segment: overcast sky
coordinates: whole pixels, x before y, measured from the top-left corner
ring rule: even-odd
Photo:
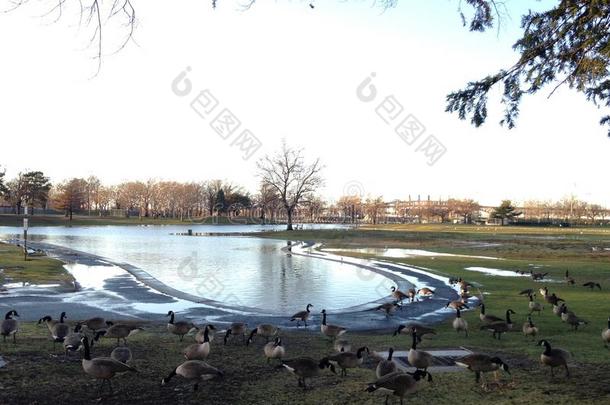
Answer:
[[[368,1],[316,1],[314,10],[299,0],[259,1],[249,12],[238,11],[236,0],[221,0],[215,12],[207,0],[173,2],[132,0],[139,20],[134,43],[112,55],[125,31],[112,22],[104,27],[104,58],[101,72],[95,78],[96,64],[85,45],[92,32],[78,28],[77,10],[66,9],[61,20],[54,24],[52,16],[39,18],[53,2],[32,2],[13,12],[0,15],[0,91],[0,162],[9,177],[24,169],[44,170],[54,181],[95,174],[107,183],[150,178],[178,180],[228,179],[256,191],[256,159],[279,148],[282,137],[291,145],[304,147],[308,158],[320,157],[326,166],[324,195],[334,199],[355,185],[363,193],[391,198],[442,197],[472,197],[486,204],[496,204],[500,199],[557,198],[573,193],[584,199],[610,205],[610,190],[607,186],[610,140],[598,122],[603,114],[576,92],[566,89],[547,99],[548,93],[525,97],[516,130],[500,128],[497,93],[491,97],[490,121],[478,129],[444,112],[446,94],[513,62],[517,56],[510,48],[519,33],[519,22],[525,1],[507,1],[510,15],[498,32],[471,33],[462,27],[455,1],[418,2],[402,0],[397,8],[382,12]],[[410,113],[425,127],[425,132],[410,146],[394,130]],[[226,108],[242,123],[233,133],[217,134],[210,123]],[[247,161],[235,142],[247,128],[262,144]],[[201,118],[190,105],[204,90],[218,102],[208,117]],[[190,94],[181,97],[172,90],[172,81],[189,66]],[[380,117],[375,110],[389,95],[404,108],[400,114]],[[357,87],[373,72],[376,98],[368,102],[357,96]],[[422,150],[432,134],[447,152],[427,157]],[[555,2],[526,2],[542,10]]]

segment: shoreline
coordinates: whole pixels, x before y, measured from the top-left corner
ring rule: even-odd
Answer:
[[[103,315],[109,319],[126,318],[145,321],[164,321],[167,310],[172,309],[195,322],[207,322],[224,323],[249,321],[249,323],[273,323],[285,328],[294,328],[294,324],[289,321],[290,314],[274,314],[258,308],[235,307],[186,293],[165,284],[155,278],[142,269],[127,263],[118,263],[96,255],[42,242],[30,242],[31,246],[45,250],[49,256],[62,261],[67,266],[76,265],[120,268],[124,274],[105,279],[103,289],[82,289],[72,292],[62,292],[52,288],[39,288],[35,286],[19,288],[16,294],[6,294],[0,307],[16,306],[29,308],[24,313],[24,320],[38,320],[43,312],[58,313],[69,308],[66,312],[72,313],[72,319]],[[365,331],[383,328],[390,329],[403,322],[425,319],[427,324],[441,321],[453,313],[442,311],[446,302],[457,297],[457,293],[437,276],[432,277],[425,269],[410,268],[396,263],[366,260],[334,255],[316,250],[314,254],[307,250],[317,246],[312,242],[306,242],[300,249],[293,246],[292,254],[344,263],[368,270],[391,282],[385,283],[383,291],[389,293],[389,286],[395,283],[401,289],[410,288],[409,278],[425,279],[425,284],[436,290],[438,297],[406,304],[389,319],[382,313],[371,309],[384,302],[390,302],[389,295],[378,298],[380,299],[331,312],[333,318],[341,317],[339,323],[353,330]],[[322,308],[316,308],[313,313],[312,324],[319,322],[318,310]],[[318,329],[310,323],[309,329]]]

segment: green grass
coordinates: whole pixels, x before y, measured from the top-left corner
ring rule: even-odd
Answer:
[[[44,284],[56,284],[73,285],[73,277],[63,268],[63,264],[61,261],[47,257],[40,257],[28,256],[27,261],[24,261],[23,249],[11,245],[0,243],[0,269],[5,269],[0,275],[0,285],[3,283],[17,283]]]

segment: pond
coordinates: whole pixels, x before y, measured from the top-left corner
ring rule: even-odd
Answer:
[[[210,225],[189,225],[185,226],[106,226],[84,227],[30,227],[28,239],[62,246],[103,257],[115,263],[127,263],[140,268],[164,283],[178,290],[204,298],[215,300],[231,306],[243,306],[262,309],[271,313],[289,313],[303,309],[307,303],[315,303],[317,308],[340,309],[379,299],[381,294],[375,289],[378,283],[371,283],[372,275],[367,271],[348,264],[288,254],[281,250],[288,242],[243,236],[176,236],[172,233],[183,233],[190,229],[198,233],[245,233],[282,228],[270,226]],[[21,228],[0,227],[0,237],[6,239],[19,237]]]

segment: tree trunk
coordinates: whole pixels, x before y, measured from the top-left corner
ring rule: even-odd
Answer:
[[[293,230],[292,219],[292,209],[287,207],[287,226],[286,230],[288,231],[292,231]]]

